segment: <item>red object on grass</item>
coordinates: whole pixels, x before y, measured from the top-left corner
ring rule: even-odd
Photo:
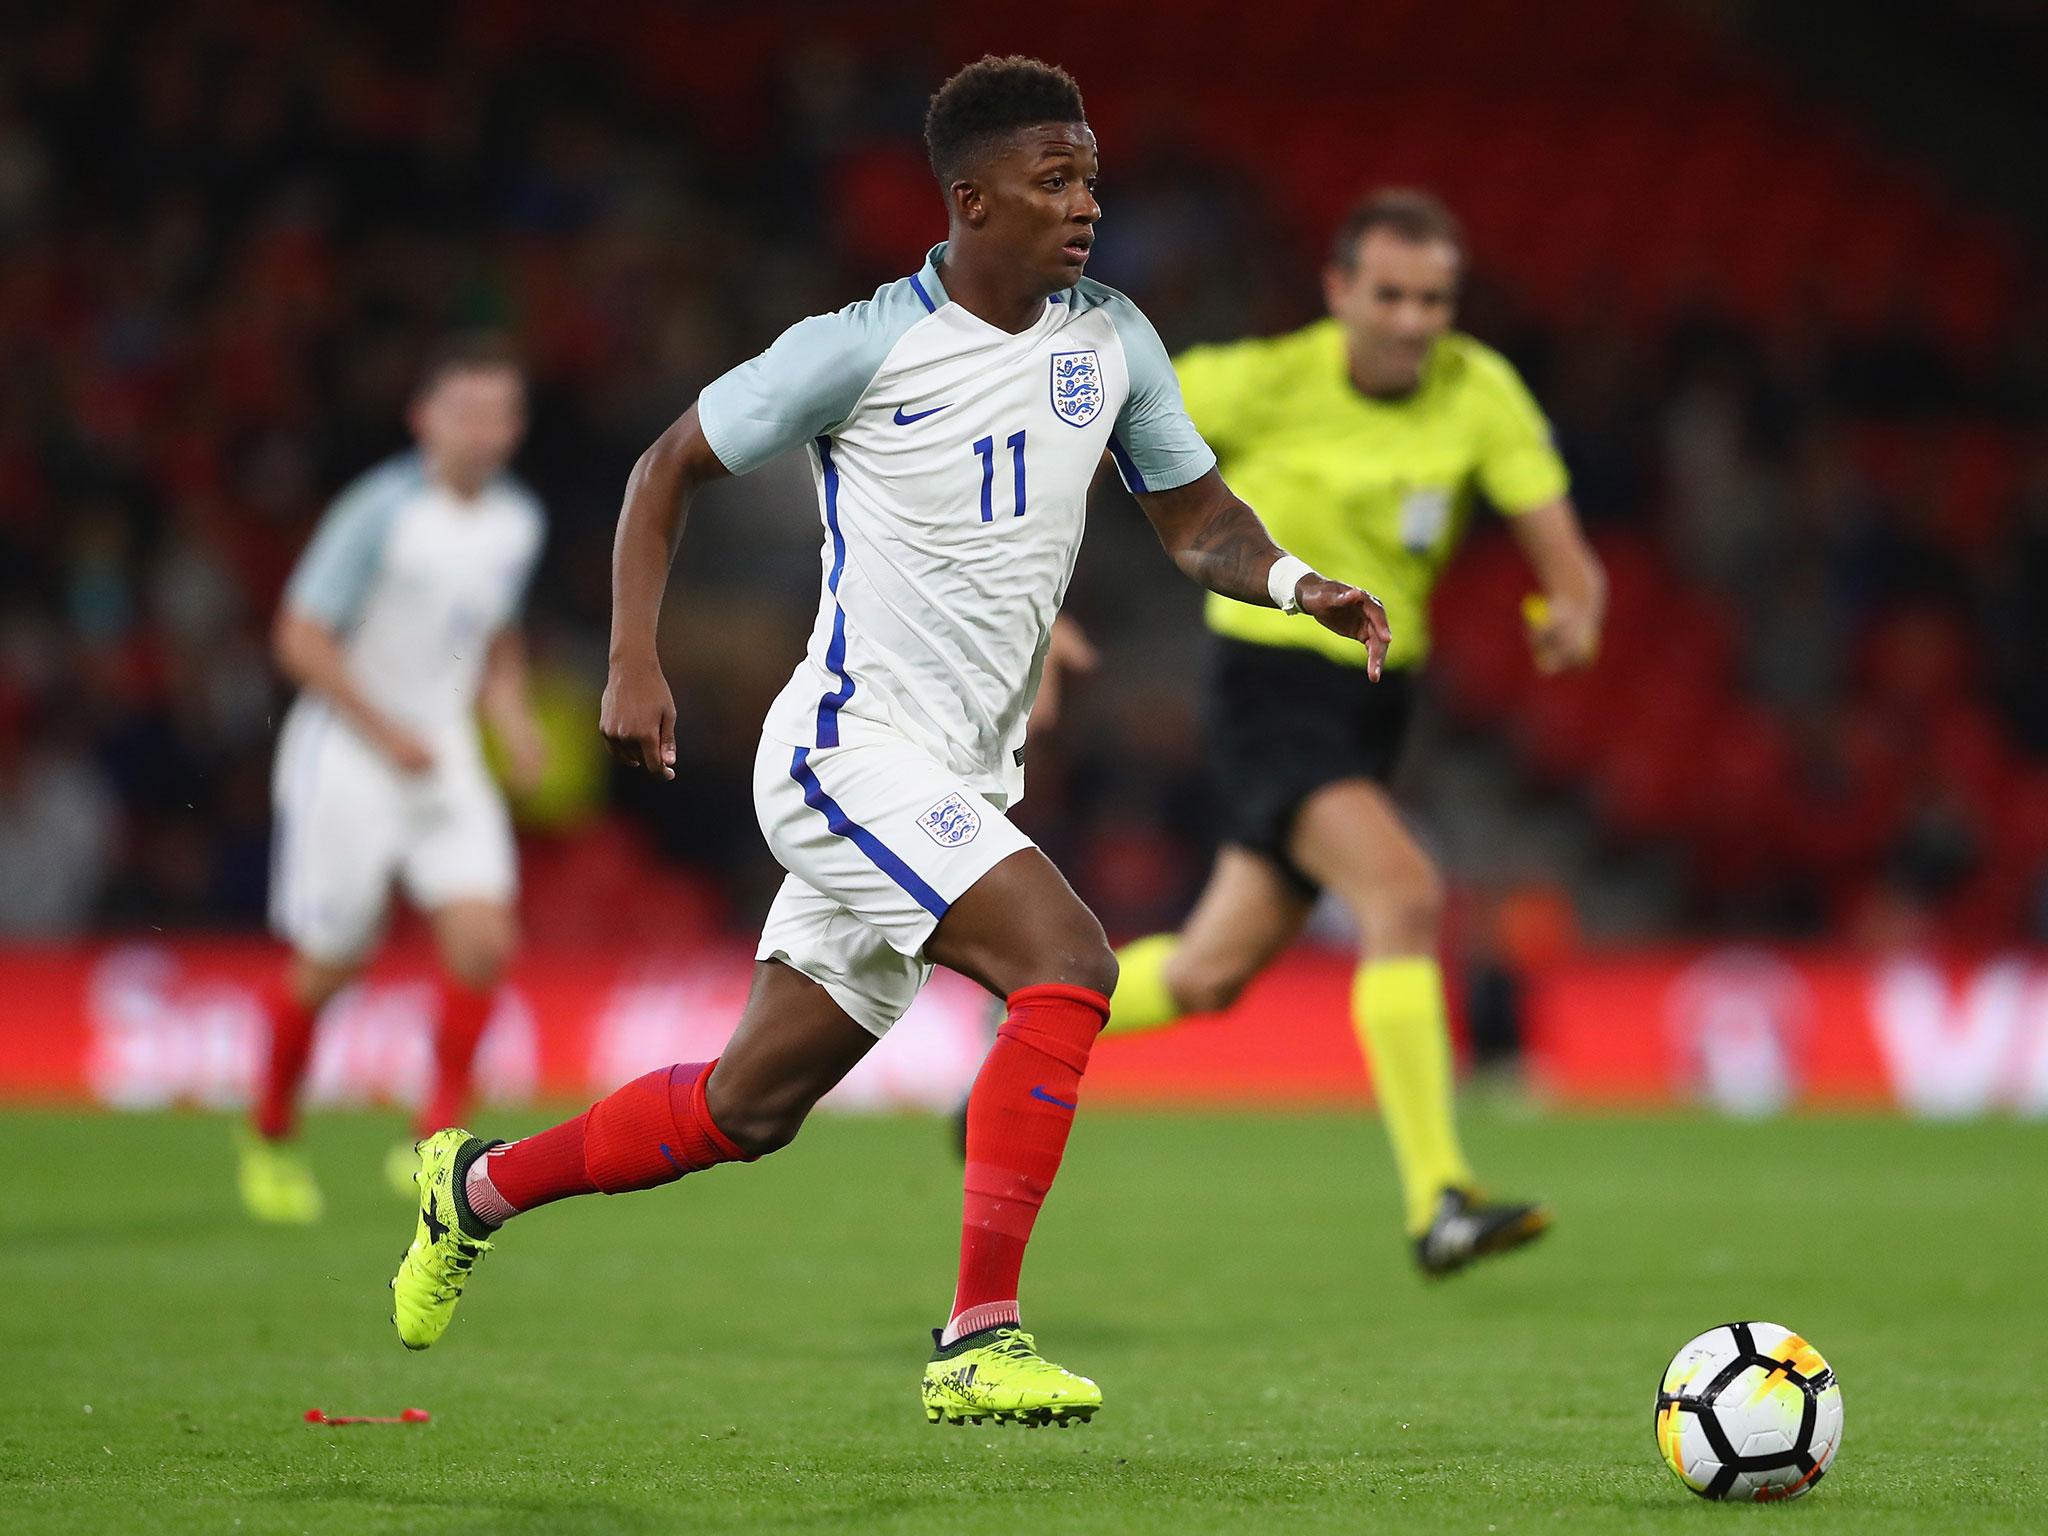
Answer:
[[[303,1417],[307,1423],[332,1426],[367,1424],[413,1424],[430,1422],[431,1416],[427,1410],[416,1408],[406,1408],[397,1416],[330,1415],[320,1408],[309,1408]]]

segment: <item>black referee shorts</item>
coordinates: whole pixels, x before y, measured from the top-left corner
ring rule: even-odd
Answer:
[[[1327,784],[1358,777],[1384,783],[1395,769],[1415,706],[1414,678],[1405,670],[1389,670],[1374,684],[1363,667],[1349,667],[1305,649],[1217,639],[1208,695],[1208,723],[1219,806],[1219,839],[1271,858],[1306,897],[1320,889],[1287,854],[1293,823],[1305,799]]]

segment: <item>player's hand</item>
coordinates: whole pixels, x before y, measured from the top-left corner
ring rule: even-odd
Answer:
[[[1533,658],[1539,674],[1553,675],[1591,665],[1597,657],[1603,617],[1594,605],[1572,603],[1563,599],[1533,595],[1524,600],[1523,611],[1529,629]]]
[[[672,695],[658,661],[652,655],[637,663],[612,663],[601,705],[600,730],[612,755],[657,777],[673,781],[676,761],[675,729],[676,711]]]
[[[431,752],[421,739],[400,725],[386,721],[375,732],[375,744],[401,773],[409,777],[425,774],[432,769],[434,761]]]
[[[1070,677],[1079,677],[1095,671],[1099,661],[1098,654],[1077,622],[1063,616],[1054,621],[1038,693],[1031,711],[1027,728],[1031,731],[1050,729],[1056,724],[1063,700],[1064,685]]]
[[[1312,574],[1301,579],[1295,592],[1302,610],[1331,631],[1364,645],[1368,652],[1368,673],[1375,682],[1381,677],[1386,653],[1392,637],[1384,608],[1376,597],[1357,588]]]

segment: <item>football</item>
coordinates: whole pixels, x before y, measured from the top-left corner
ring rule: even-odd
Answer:
[[[1842,1391],[1830,1365],[1805,1338],[1776,1324],[1752,1321],[1722,1324],[1695,1337],[1680,1349],[1665,1371],[1658,1390],[1653,1424],[1658,1449],[1674,1475],[1692,1491],[1708,1499],[1759,1502],[1795,1498],[1811,1490],[1825,1474],[1839,1449],[1843,1425]]]

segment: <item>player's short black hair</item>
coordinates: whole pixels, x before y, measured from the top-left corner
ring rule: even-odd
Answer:
[[[1349,272],[1355,267],[1364,237],[1375,228],[1386,228],[1407,242],[1418,243],[1449,242],[1462,258],[1466,247],[1462,225],[1443,202],[1427,192],[1405,188],[1381,188],[1369,194],[1350,209],[1333,237],[1329,259],[1330,266]]]
[[[459,373],[508,371],[524,376],[524,367],[514,343],[506,333],[493,330],[474,330],[457,333],[441,340],[427,354],[423,360],[415,393],[420,396],[430,394],[444,379]]]
[[[1028,56],[986,56],[958,71],[932,96],[923,128],[932,169],[943,184],[950,184],[992,142],[1017,129],[1041,123],[1085,122],[1085,113],[1079,86],[1065,70]]]

